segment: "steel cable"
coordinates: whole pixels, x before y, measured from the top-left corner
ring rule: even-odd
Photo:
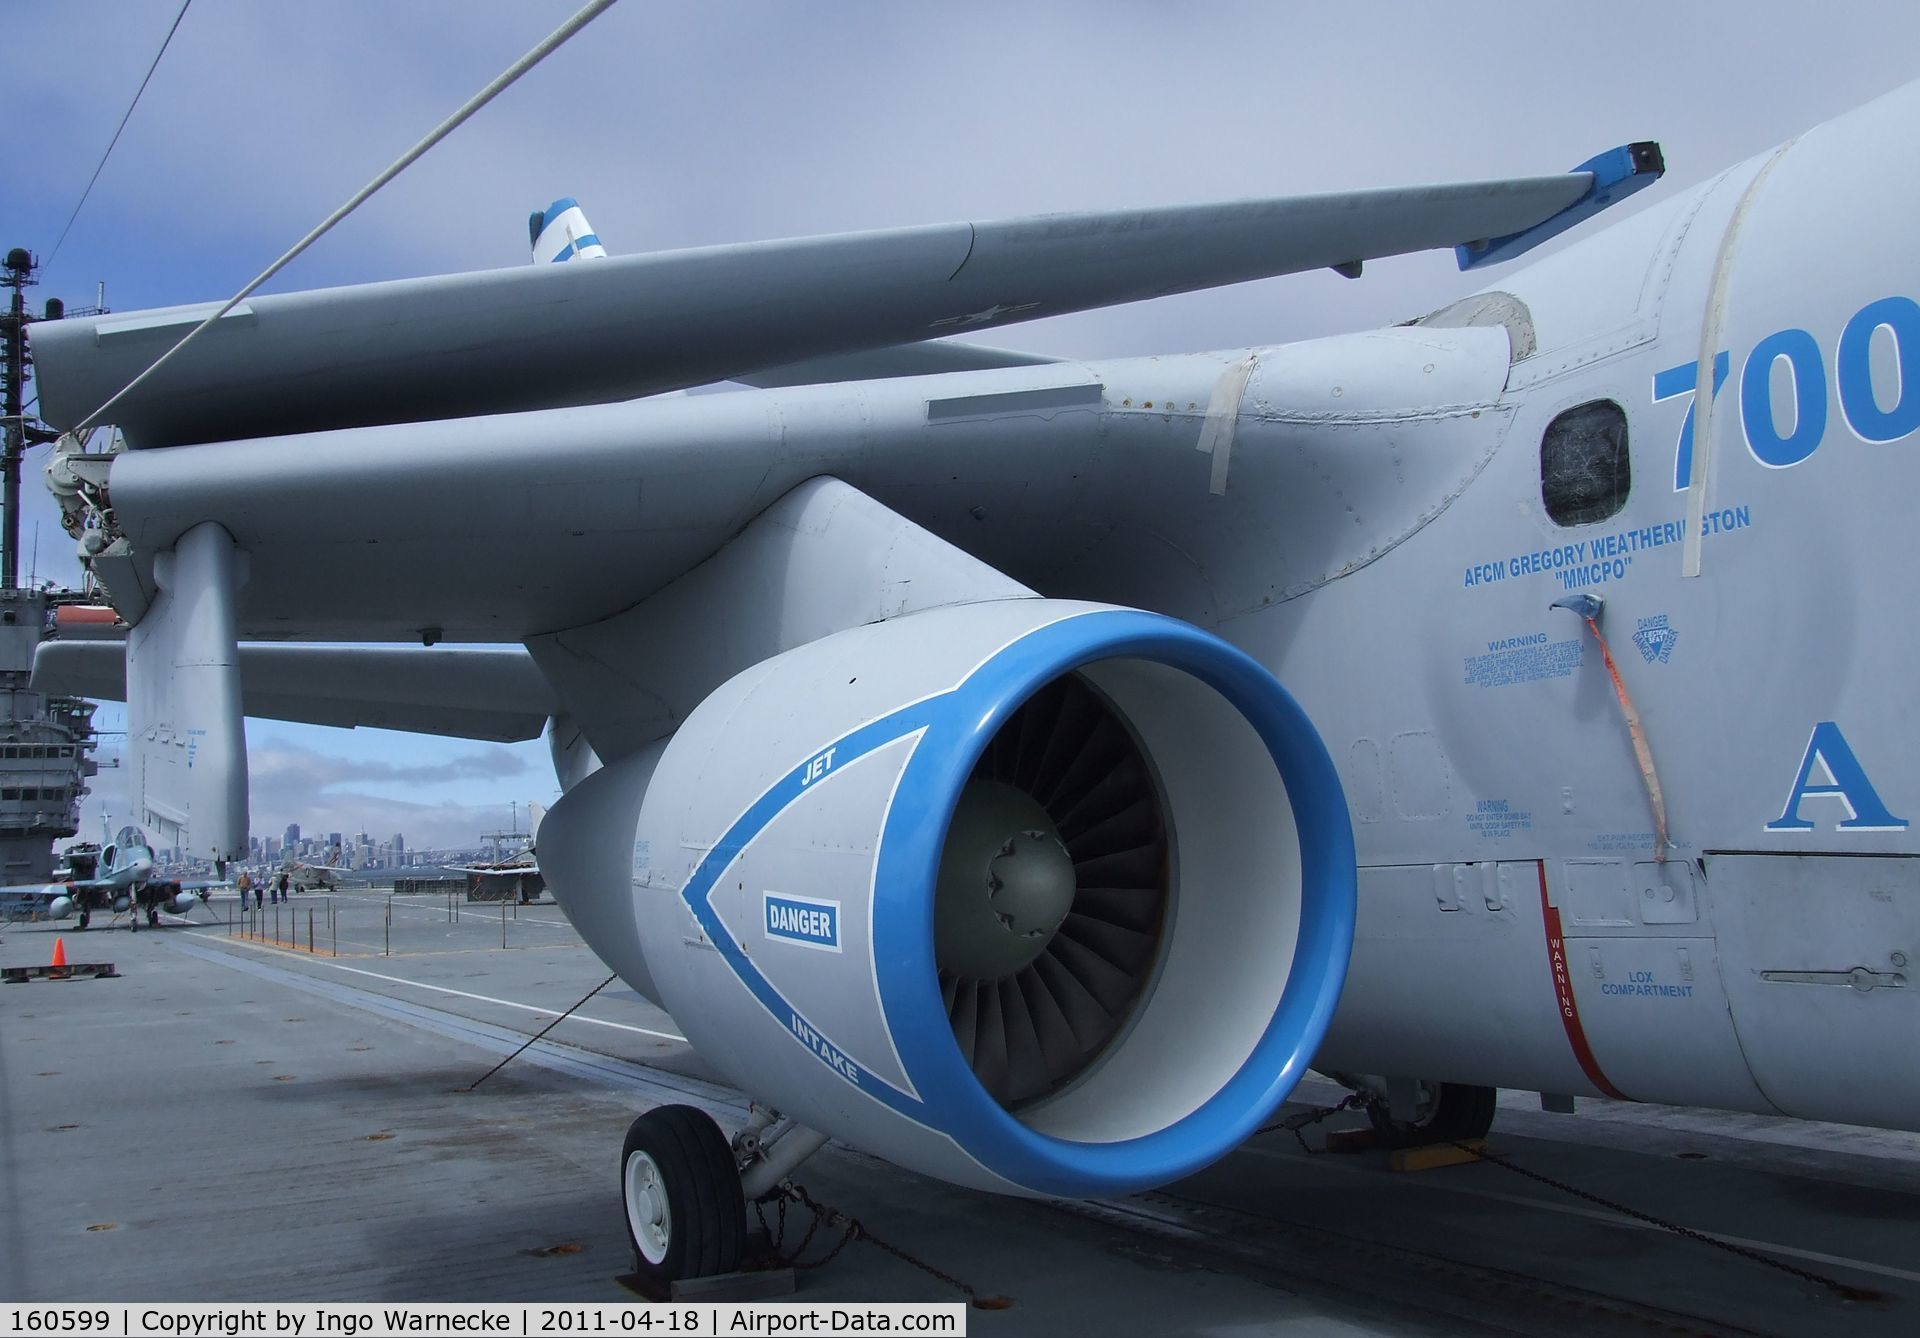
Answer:
[[[599,15],[612,6],[617,0],[592,0],[475,95],[335,211],[210,316],[203,320],[119,391],[92,412],[71,431],[76,435],[93,426],[114,406],[319,239],[385,185]]]
[[[45,264],[50,267],[57,256],[64,242],[140,101],[143,94],[191,4],[191,0],[183,0],[181,7],[141,81],[129,106],[59,236]]]

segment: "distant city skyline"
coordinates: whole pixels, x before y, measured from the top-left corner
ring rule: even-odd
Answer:
[[[349,869],[407,867],[436,853],[434,848],[410,848],[403,833],[396,833],[384,840],[377,840],[365,831],[355,833],[329,832],[304,835],[299,823],[289,823],[280,837],[250,837],[249,862],[256,863],[297,860]]]
[[[430,868],[447,861],[482,856],[509,857],[520,850],[519,844],[493,838],[509,835],[505,832],[482,832],[451,844],[423,846],[410,842],[402,831],[380,840],[365,832],[316,831],[308,835],[299,823],[290,823],[280,835],[250,837],[248,857],[241,864],[255,866],[300,863],[337,868],[344,871]],[[195,869],[212,867],[209,861],[184,855],[180,848],[160,848],[157,853],[161,861]]]
[[[248,719],[251,837],[284,839],[287,828],[296,824],[303,833],[404,833],[409,846],[432,850],[482,849],[484,833],[507,830],[516,817],[524,831],[529,803],[550,806],[558,794],[543,739],[511,745],[423,740],[408,734],[372,729],[345,730]],[[140,821],[132,811],[121,756],[126,707],[106,702],[95,716],[101,737],[95,756],[102,765],[81,805],[80,838],[98,840],[104,814],[109,832]]]

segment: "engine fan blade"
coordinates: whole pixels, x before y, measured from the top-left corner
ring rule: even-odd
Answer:
[[[1122,968],[1108,961],[1091,948],[1072,937],[1064,930],[1051,941],[1046,955],[1055,959],[1075,977],[1100,1003],[1107,1012],[1116,1017],[1123,1016],[1137,991],[1139,983]]]
[[[1119,1019],[1102,1005],[1097,996],[1053,955],[1043,955],[1032,964],[1034,972],[1067,1023],[1082,1054],[1091,1055],[1110,1037]]]
[[[1062,837],[1069,845],[1081,835],[1119,813],[1123,812],[1141,796],[1153,797],[1144,772],[1134,760],[1129,758],[1114,766],[1069,803],[1049,812],[1058,814],[1056,822]]]
[[[1164,849],[1160,842],[1153,842],[1074,863],[1080,884],[1096,883],[1102,886],[1129,886],[1146,887],[1155,885],[1159,880],[1164,862]]]
[[[1072,864],[1072,904],[1041,952],[993,979],[976,979],[964,972],[992,969],[992,956],[959,951],[961,935],[950,940],[939,981],[956,1042],[985,1090],[1010,1108],[1062,1089],[1087,1068],[1119,1033],[1154,969],[1170,896],[1165,822],[1157,786],[1134,738],[1102,696],[1075,674],[1049,684],[1021,705],[982,752],[948,834],[955,868],[968,868],[983,825],[990,844],[1000,839],[994,821],[1018,825],[1022,803],[1032,810],[1032,824],[1053,824]],[[972,896],[967,878],[942,882],[942,896]],[[989,794],[1001,794],[997,809],[980,803]]]
[[[1075,862],[1084,862],[1098,856],[1140,846],[1158,839],[1156,801],[1151,794],[1142,793],[1127,807],[1089,826],[1075,836],[1063,839]]]

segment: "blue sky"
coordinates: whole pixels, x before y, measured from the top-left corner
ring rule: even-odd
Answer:
[[[1182,202],[1556,171],[1625,140],[1661,139],[1671,173],[1644,204],[1919,74],[1920,6],[1805,3],[1299,7],[1262,4],[688,4],[626,0],[388,188],[273,282],[280,291],[526,262],[526,214],[560,195],[577,195],[612,252],[1056,210]],[[570,0],[335,0],[322,6],[195,0],[141,105],[35,296],[88,304],[101,278],[116,311],[226,297],[577,6]],[[0,123],[16,130],[0,195],[0,246],[26,245],[45,259],[177,8],[177,0],[21,0],[6,7],[13,70],[0,91]],[[497,746],[251,721],[256,834],[302,824],[448,842],[504,822],[508,801],[548,800],[555,791],[543,744]],[[1409,318],[1472,289],[1445,256],[1372,263],[1360,283],[1313,274],[1015,328],[996,340],[1056,353],[1131,354],[1276,342]],[[78,574],[37,478],[38,453],[29,459],[24,568],[69,581]],[[88,812],[124,810],[124,788],[109,770]]]

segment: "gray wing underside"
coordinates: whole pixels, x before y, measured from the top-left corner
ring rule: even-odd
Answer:
[[[246,716],[343,727],[365,726],[510,743],[537,737],[558,706],[546,680],[524,650],[474,647],[416,648],[249,644],[240,646],[242,708]],[[37,648],[32,681],[36,690],[114,701],[126,701],[125,650],[121,642],[52,642]]]
[[[903,344],[839,355],[814,358],[740,375],[734,379],[748,386],[765,389],[881,379],[1055,364],[1062,359],[1034,353],[981,346],[960,342],[938,340],[914,344]]]
[[[998,327],[1033,319],[1512,234],[1550,219],[1589,190],[1590,172],[1551,176],[1246,201],[1205,206],[1055,215],[737,245],[252,297],[112,414],[132,446],[159,446],[610,402]],[[63,430],[82,420],[214,309],[208,305],[35,324],[31,334],[43,418]]]

